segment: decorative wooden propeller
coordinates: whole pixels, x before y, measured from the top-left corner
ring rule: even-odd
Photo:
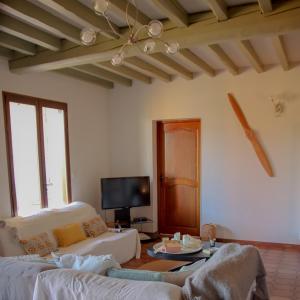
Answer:
[[[248,139],[249,139],[252,144],[257,156],[263,167],[267,173],[270,177],[273,177],[274,175],[272,168],[272,167],[264,150],[262,146],[256,136],[255,133],[250,127],[247,121],[245,116],[236,100],[232,94],[228,93],[228,97],[231,105],[244,130]]]

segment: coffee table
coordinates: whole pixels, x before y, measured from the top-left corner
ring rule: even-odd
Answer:
[[[191,262],[195,262],[203,259],[207,260],[213,255],[208,255],[202,252],[202,249],[198,252],[190,254],[179,254],[163,253],[159,252],[155,253],[153,246],[152,246],[147,249],[147,254],[152,257],[159,259],[169,260],[186,261]],[[203,242],[202,245],[203,245],[203,249],[207,249],[211,247],[210,246],[209,242]],[[220,247],[225,243],[221,243],[217,242],[214,246],[218,248]]]

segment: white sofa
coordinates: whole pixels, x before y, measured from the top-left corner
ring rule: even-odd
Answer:
[[[16,238],[25,239],[46,231],[53,243],[57,244],[52,231],[56,228],[72,223],[81,223],[89,220],[98,215],[93,207],[83,202],[75,202],[59,209],[42,209],[39,213],[26,217],[17,217],[6,219],[1,221],[0,236],[0,256],[11,256],[26,255]],[[59,248],[59,253],[72,253],[80,255],[95,255],[112,254],[120,264],[124,263],[135,257],[139,258],[141,248],[138,233],[135,229],[128,229],[121,233],[106,232],[95,238],[89,238],[83,241],[74,244],[64,248]]]
[[[33,263],[14,258],[0,257],[0,299],[6,299],[25,300],[29,299],[38,300],[60,300],[64,299],[73,300],[83,299],[94,300],[178,300],[193,300],[197,299],[206,300],[269,300],[266,282],[266,273],[258,250],[252,246],[240,246],[236,244],[229,244],[220,248],[216,254],[207,262],[198,267],[191,275],[186,278],[183,288],[166,282],[150,281],[141,281],[113,278],[87,272],[82,272],[70,269],[59,269],[52,265],[41,263]]]

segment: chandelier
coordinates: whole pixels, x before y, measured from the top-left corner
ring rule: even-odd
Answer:
[[[172,42],[168,43],[162,40],[161,37],[164,30],[163,25],[159,20],[151,20],[147,25],[143,25],[138,28],[136,28],[137,19],[138,15],[138,10],[136,5],[135,0],[132,0],[133,4],[136,9],[135,19],[132,26],[129,21],[128,10],[130,4],[130,0],[127,0],[126,13],[126,22],[129,29],[129,32],[127,40],[121,47],[119,51],[112,57],[111,62],[112,65],[117,66],[121,65],[124,61],[126,49],[129,47],[136,47],[143,53],[149,54],[153,52],[158,43],[163,45],[166,53],[172,55],[176,54],[179,50],[179,44],[176,42]],[[107,13],[109,9],[110,4],[110,0],[94,0],[93,3],[94,10],[96,14],[105,18],[111,30],[116,36],[121,37],[121,36],[115,29]],[[82,44],[86,46],[90,46],[96,43],[97,35],[97,31],[91,28],[84,28],[81,32],[80,36]],[[142,33],[146,33],[148,37],[144,40],[144,44],[141,49],[138,43],[140,37]]]

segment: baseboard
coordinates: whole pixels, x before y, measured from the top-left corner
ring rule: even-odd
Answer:
[[[286,250],[294,250],[299,251],[300,249],[300,245],[295,244],[279,243],[267,242],[257,241],[239,240],[235,239],[231,239],[217,238],[218,243],[219,242],[228,243],[235,243],[253,245],[258,247],[271,249]]]

